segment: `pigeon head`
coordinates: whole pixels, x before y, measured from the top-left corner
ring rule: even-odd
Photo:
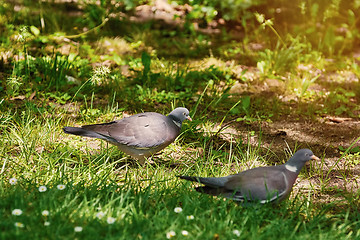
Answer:
[[[170,117],[175,121],[181,124],[184,120],[187,120],[192,121],[191,117],[189,115],[189,110],[186,108],[181,107],[174,109],[171,113],[170,111],[169,117]]]
[[[299,160],[299,161],[303,161],[306,162],[312,160],[319,160],[319,158],[315,156],[311,150],[309,149],[302,149],[300,150],[299,150],[294,154],[292,158],[295,158]]]
[[[316,157],[310,149],[302,149],[300,150],[299,150],[289,159],[285,165],[285,166],[289,171],[296,172],[298,173],[307,161],[314,160],[320,160],[317,156]]]

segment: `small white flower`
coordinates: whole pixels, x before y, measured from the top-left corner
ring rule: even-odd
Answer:
[[[194,216],[192,215],[186,216],[186,219],[189,220],[193,220],[194,218]]]
[[[24,224],[20,222],[15,222],[14,226],[15,224],[15,227],[23,228],[24,226]]]
[[[49,215],[49,211],[47,210],[43,210],[42,213],[43,216],[47,217]]]
[[[38,192],[43,192],[47,191],[47,187],[45,186],[40,186],[38,190],[40,191]]]
[[[105,215],[105,213],[101,211],[97,213],[96,216],[99,220],[100,219],[104,217]]]
[[[49,226],[50,224],[50,222],[46,221],[44,222],[44,226]]]
[[[168,239],[169,239],[175,236],[176,234],[172,229],[171,231],[166,233],[167,240]]]
[[[188,236],[189,234],[189,232],[185,230],[182,230],[181,233],[183,236]]]
[[[12,215],[19,216],[23,213],[21,209],[15,209],[12,211]]]
[[[174,210],[175,213],[181,213],[182,212],[182,208],[180,207],[176,207]]]
[[[109,224],[113,224],[116,220],[116,218],[110,217],[107,218],[107,223]]]
[[[239,237],[240,235],[240,231],[236,229],[234,231],[233,229],[233,234]]]
[[[11,185],[15,185],[17,183],[17,179],[15,178],[11,178],[10,177],[9,182]]]
[[[60,190],[64,190],[66,187],[66,185],[60,184],[58,186],[57,184],[57,189]]]
[[[84,229],[80,226],[76,226],[74,229],[75,232],[80,232]]]

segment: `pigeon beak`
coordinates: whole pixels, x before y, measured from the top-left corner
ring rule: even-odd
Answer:
[[[190,121],[192,121],[191,117],[189,116],[185,117]]]
[[[314,160],[320,160],[317,156],[313,155],[312,155],[311,159]]]

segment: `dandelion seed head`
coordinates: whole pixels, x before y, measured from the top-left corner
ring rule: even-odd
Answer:
[[[181,213],[182,212],[182,208],[180,207],[176,207],[175,209],[174,207],[174,212],[177,213]]]
[[[101,66],[93,70],[93,73],[90,79],[89,78],[90,82],[94,85],[98,85],[101,84],[103,80],[107,77],[107,75],[111,72],[109,67],[107,66]]]
[[[12,215],[19,216],[23,213],[21,209],[15,209],[12,211]]]

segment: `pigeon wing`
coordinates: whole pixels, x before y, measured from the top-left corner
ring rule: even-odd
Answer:
[[[273,201],[287,193],[289,188],[287,179],[283,170],[283,166],[272,166],[270,167],[263,167],[251,169],[232,176],[229,180],[225,185],[225,187],[229,192],[232,192],[234,200],[242,200],[246,199],[248,200]]]
[[[82,128],[87,129],[108,137],[114,140],[113,142],[138,148],[151,148],[174,141],[181,129],[175,125],[169,118],[161,114],[150,112],[144,113],[138,114],[116,121],[108,123],[83,126]]]

